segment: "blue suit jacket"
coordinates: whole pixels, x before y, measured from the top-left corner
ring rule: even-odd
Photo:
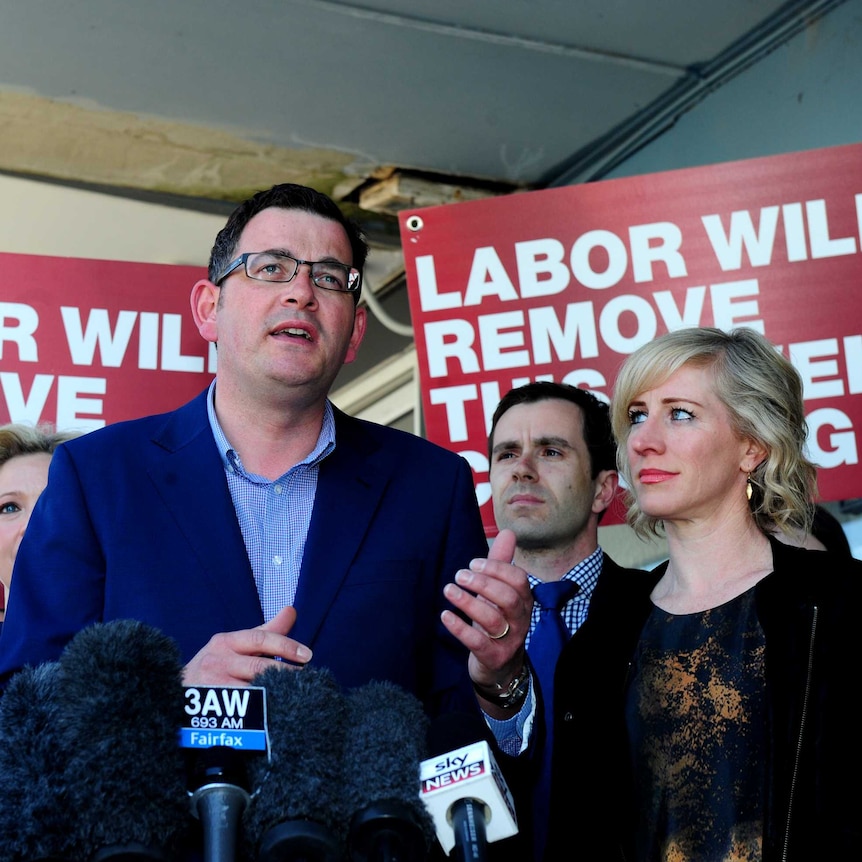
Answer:
[[[38,502],[16,559],[13,594],[0,642],[0,680],[26,665],[55,660],[76,631],[93,622],[132,617],[157,627],[177,641],[186,662],[216,633],[254,627],[264,622],[251,568],[208,419],[205,392],[175,412],[107,426],[61,446],[52,459],[48,485]],[[466,652],[438,621],[445,602],[441,588],[474,557],[488,554],[469,467],[462,458],[414,435],[352,418],[335,409],[336,449],[320,465],[319,479],[296,599],[297,621],[290,635],[314,650],[313,664],[329,666],[341,684],[350,688],[374,679],[388,679],[421,697],[431,715],[444,708],[475,708],[466,671]]]

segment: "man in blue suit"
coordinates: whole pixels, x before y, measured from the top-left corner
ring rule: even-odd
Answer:
[[[218,346],[218,376],[206,391],[174,412],[111,425],[63,446],[54,457],[48,482],[19,551],[0,651],[0,682],[25,665],[55,660],[75,633],[92,622],[132,617],[157,627],[179,642],[187,684],[243,685],[277,661],[328,666],[342,686],[357,686],[374,679],[388,679],[421,697],[429,714],[464,707],[471,694],[464,649],[442,624],[443,586],[472,559],[488,553],[469,467],[463,459],[416,436],[349,417],[327,399],[341,365],[354,360],[366,328],[366,310],[358,305],[367,247],[360,231],[327,196],[302,186],[281,183],[239,205],[215,240],[207,275],[191,289],[191,310],[202,337]]]

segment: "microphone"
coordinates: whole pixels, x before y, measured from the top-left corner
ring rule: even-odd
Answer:
[[[203,830],[204,862],[233,862],[237,851],[240,820],[250,801],[248,767],[248,756],[265,754],[267,749],[266,738],[265,691],[258,687],[229,687],[187,686],[184,690],[186,718],[180,736],[180,745],[186,749],[192,814],[200,820]]]
[[[59,676],[57,663],[47,663],[37,667],[25,667],[12,677],[0,702],[0,858],[9,862],[71,858],[73,849],[69,835],[68,811],[62,798],[64,765],[69,751],[57,743],[57,729],[62,716],[57,689]]]
[[[434,821],[437,837],[447,855],[453,855],[460,862],[486,862],[487,844],[517,834],[518,828],[513,797],[494,758],[487,739],[488,729],[479,715],[450,713],[442,716],[433,723],[429,735],[429,749],[433,756],[421,763],[420,794]]]
[[[346,716],[346,700],[331,671],[325,667],[306,666],[301,668],[271,667],[254,678],[253,683],[266,689],[267,720],[270,745],[269,762],[251,762],[249,770],[253,791],[251,803],[243,815],[245,854],[262,862],[342,862],[345,832],[340,801],[343,782],[342,766]]]
[[[231,862],[235,859],[240,819],[250,801],[247,771],[242,759],[243,755],[227,746],[213,746],[197,754],[192,760],[190,768],[191,806],[192,812],[203,824],[204,862]]]
[[[420,764],[425,752],[428,720],[418,699],[392,682],[373,681],[348,693],[348,717],[344,763],[344,803],[349,820],[348,849],[350,862],[423,862],[434,840],[434,825],[417,792]]]
[[[94,862],[173,859],[185,840],[190,823],[184,758],[177,740],[183,714],[182,666],[177,642],[158,630],[134,619],[89,625],[72,639],[59,659],[59,707],[63,717],[60,749],[70,752],[63,780],[64,807],[73,821],[71,830],[80,853],[74,855]]]

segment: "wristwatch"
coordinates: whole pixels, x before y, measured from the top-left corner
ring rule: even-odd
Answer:
[[[491,687],[481,686],[473,682],[474,691],[485,700],[505,710],[510,710],[520,708],[524,701],[529,690],[530,682],[529,668],[525,662],[521,670],[506,687],[495,685]]]

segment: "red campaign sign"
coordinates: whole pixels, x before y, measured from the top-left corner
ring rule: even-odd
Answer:
[[[189,299],[193,284],[206,275],[206,268],[10,254],[0,254],[0,422],[54,422],[60,429],[92,430],[113,422],[174,409],[204,389],[215,374],[215,349],[199,335],[191,314]]]
[[[471,463],[488,536],[496,534],[488,484],[487,433],[494,408],[507,389],[535,379],[559,380],[585,387],[609,401],[619,363],[639,346],[665,331],[691,325],[755,327],[784,351],[804,379],[810,456],[819,466],[820,495],[827,501],[862,497],[858,437],[862,416],[862,147],[857,144],[405,211],[399,214],[427,437],[462,455]],[[602,524],[621,521],[619,506]]]

